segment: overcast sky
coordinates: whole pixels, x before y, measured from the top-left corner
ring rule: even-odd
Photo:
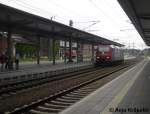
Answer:
[[[69,20],[73,20],[74,24],[73,23],[73,27],[95,34],[108,39],[116,41],[120,43],[123,43],[128,46],[125,47],[136,48],[140,48],[145,47],[145,45],[142,39],[135,29],[122,9],[118,3],[117,0],[0,0],[0,3],[2,3],[31,13],[51,19],[55,21],[60,22],[67,25],[69,24]]]

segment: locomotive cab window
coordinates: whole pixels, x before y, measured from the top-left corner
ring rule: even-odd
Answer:
[[[101,52],[108,52],[109,51],[109,47],[100,47],[99,50]]]

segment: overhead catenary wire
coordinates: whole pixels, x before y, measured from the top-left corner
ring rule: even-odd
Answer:
[[[36,7],[36,8],[41,10],[49,14],[51,14],[51,12],[47,10],[44,10],[44,8],[40,8],[35,6],[36,5],[32,6],[34,5],[29,5],[32,7]],[[62,18],[60,19],[66,20],[65,18],[61,17],[57,14],[53,14],[55,15],[51,16],[57,18],[55,17],[60,18]],[[32,4],[30,0],[26,0],[26,5],[28,3]],[[35,0],[33,0],[31,0],[33,1]],[[68,20],[70,19],[66,19]],[[35,1],[35,2],[36,2],[37,1]]]
[[[75,22],[73,23],[92,23],[95,22],[93,23],[97,22],[101,22],[98,20],[96,21],[87,21]]]
[[[132,24],[128,18],[129,17],[125,17],[129,20],[125,20],[126,24],[127,22],[130,24],[130,28],[128,24],[128,27],[124,27],[120,26],[122,24],[119,24],[119,27],[116,28],[119,29],[118,28],[122,27],[123,28],[118,30],[120,31],[123,31],[125,29],[130,29],[135,30],[134,26],[131,27]],[[113,24],[114,24],[118,26],[118,21],[117,23],[113,18],[110,18],[112,17],[106,14],[108,13],[103,12],[104,15],[108,17],[107,20],[108,18],[110,22],[113,21],[112,25]],[[111,4],[110,3],[110,2],[106,1],[108,0],[105,0],[105,3],[107,3],[106,7],[108,7],[108,6],[112,8],[114,10],[116,9],[114,8],[113,8]],[[104,0],[102,0],[98,0],[99,4],[101,2],[102,4],[102,1],[104,2]],[[115,15],[116,13],[120,16],[121,15],[117,13],[119,12],[115,11]],[[104,11],[99,7],[97,6],[100,10],[100,11]],[[127,36],[126,32],[124,35],[125,36]],[[93,2],[96,6],[98,4],[96,4]],[[93,0],[89,0],[91,1]],[[120,9],[121,9],[121,8],[120,7]],[[126,14],[125,13],[125,15],[126,15]]]
[[[41,16],[41,15],[44,16],[49,17],[47,18],[52,19],[52,17],[53,17],[57,14],[52,14],[52,13],[40,8],[35,6],[36,5],[32,6],[34,5],[30,5],[30,2],[32,4],[30,1],[26,0],[23,1],[19,0],[6,0],[9,2],[13,3],[14,5],[14,3],[24,8],[33,13],[35,13]],[[67,20],[63,18],[57,15],[58,18],[62,18],[60,19]],[[91,26],[95,25],[94,23],[93,25],[89,25]],[[70,19],[67,19],[68,22]],[[58,3],[57,5],[59,6]]]
[[[52,13],[40,8],[29,4],[23,1],[17,0],[13,0],[21,4],[25,7],[27,7],[33,11],[35,11],[39,14],[37,15],[41,14],[45,16],[50,16],[50,18],[56,14],[54,14]]]
[[[115,26],[118,30],[118,26],[117,28],[116,25],[119,25],[114,21],[115,20],[111,18],[113,17],[111,17],[104,12],[97,4],[94,4],[96,3],[92,1],[94,0],[89,0],[91,4],[95,6],[95,8],[97,8],[100,12],[101,13],[102,13],[111,24],[115,24],[114,28]],[[112,23],[113,20],[114,23]]]
[[[57,15],[55,14],[50,12],[42,9],[38,7],[28,4],[30,2],[27,3],[23,1],[17,0],[10,0],[12,1],[8,0],[7,1],[9,2],[7,3],[15,4],[20,7],[20,5],[23,9],[24,7],[25,12],[27,10],[32,13],[37,15],[45,17],[49,19],[50,19],[55,16]],[[64,21],[64,18],[57,16],[58,17],[63,19]]]
[[[116,13],[119,17],[121,15],[119,14],[117,9],[116,11],[116,8],[113,7],[111,3],[110,5],[110,1],[109,3],[107,0],[105,0],[105,3],[108,5],[105,7],[108,7],[112,9],[114,12],[115,10],[115,15]],[[98,2],[100,1],[104,1],[102,0],[98,0]]]
[[[51,3],[57,7],[58,7],[68,12],[68,13],[82,16],[82,14],[80,14],[80,13],[75,11],[71,9],[69,9],[65,7],[64,7],[61,5],[57,3],[52,0],[51,1],[47,0],[50,4]]]
[[[45,14],[49,14],[52,13],[48,11],[35,6],[35,4],[34,6],[29,4],[34,4],[32,3],[31,2],[30,0],[23,0],[27,2],[25,2],[18,0],[16,1],[22,2],[22,3],[34,8],[41,11],[45,12]],[[48,3],[51,3],[56,6],[66,11],[71,14],[76,13],[76,15],[80,15],[80,14],[75,12],[74,10],[70,10],[62,6],[61,5],[48,0]],[[68,21],[71,19],[68,19],[61,17],[57,14],[54,14],[56,15],[51,17],[55,17],[56,19],[56,17],[60,19],[61,18],[63,20],[67,20]],[[33,1],[35,0],[33,0],[31,0]],[[35,1],[35,2],[36,2],[37,1]]]
[[[112,26],[116,28],[116,30],[120,31],[120,28],[119,30],[120,26],[119,24],[118,26],[118,24],[113,18],[103,11],[103,9],[98,6],[95,2],[92,1],[94,0],[89,0],[91,3],[93,5],[103,14],[110,23],[112,25],[113,24],[115,26]],[[125,36],[127,35],[125,34],[124,34]],[[110,5],[110,4],[109,3],[109,5]]]
[[[20,7],[21,5],[22,8],[26,8],[23,10],[27,10],[33,13],[34,14],[35,12],[38,16],[41,12],[43,15],[44,11],[43,13],[41,10],[33,8],[34,7],[29,7],[29,5],[25,4],[24,3],[17,0],[11,0],[13,1],[7,0],[8,2],[18,5]],[[44,14],[44,15],[45,15],[46,14]]]
[[[97,21],[97,23],[95,20],[95,22],[87,27],[86,27],[81,30],[84,30],[94,25],[95,25],[101,21]]]
[[[73,14],[79,16],[79,14],[81,18],[88,18],[84,16],[78,12],[75,11],[71,9],[69,9],[63,6],[55,1],[55,2],[52,0],[51,1],[47,0],[50,4],[51,3],[57,7],[64,10],[70,14],[72,15]],[[73,21],[73,23],[84,23],[93,22],[97,22],[95,21],[90,21],[86,22],[88,21],[80,22]],[[80,27],[79,29],[81,29]],[[70,20],[70,19],[69,18],[69,20]]]
[[[104,18],[109,22],[110,22],[111,25],[116,25],[112,27],[114,27],[117,28],[115,29],[119,31],[118,28],[119,27],[116,27],[117,24],[114,24],[117,22],[112,23],[113,19],[111,19],[111,17],[104,12],[95,2],[92,1],[94,0],[89,0],[90,3],[97,9],[98,9],[99,13],[107,18]],[[110,36],[109,37],[110,39]]]

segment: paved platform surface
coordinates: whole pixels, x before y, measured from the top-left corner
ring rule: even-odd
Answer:
[[[144,60],[135,66],[115,79],[108,83],[80,101],[76,103],[69,108],[60,113],[63,114],[150,114],[150,64],[149,59],[144,59]]]
[[[0,71],[0,79],[3,78],[15,76],[27,74],[32,73],[38,73],[43,72],[56,70],[61,69],[65,69],[73,67],[77,67],[81,66],[92,65],[92,62],[89,60],[85,60],[84,62],[78,63],[77,62],[71,63],[66,63],[65,65],[64,61],[60,60],[57,60],[57,61],[55,65],[52,65],[52,61],[41,61],[39,65],[38,65],[36,61],[34,62],[28,62],[20,63],[19,66],[19,70],[15,70],[15,65],[14,63],[14,68],[13,70],[3,69],[3,71]],[[126,57],[123,59],[127,60],[129,59],[133,59],[136,57]],[[1,68],[1,63],[0,66]]]
[[[62,69],[66,69],[70,68],[79,67],[90,65],[92,65],[92,62],[87,62],[89,61],[85,62],[77,63],[76,62],[72,63],[66,63],[66,64],[63,62],[59,61],[57,64],[53,65],[51,64],[53,63],[51,63],[47,61],[48,62],[44,61],[46,62],[41,62],[41,64],[39,64],[39,65],[33,62],[23,63],[20,64],[20,66],[19,70],[5,70],[2,72],[0,72],[0,79],[2,79],[8,77],[10,78],[11,77],[22,75],[26,74],[39,73],[51,71],[56,71]]]
[[[137,57],[135,56],[124,56],[125,61],[126,60],[135,59]]]

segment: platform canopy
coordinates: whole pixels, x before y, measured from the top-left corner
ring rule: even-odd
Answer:
[[[118,0],[120,4],[128,16],[131,20],[134,25],[141,36],[147,45],[150,46],[150,0]]]
[[[83,31],[77,29],[60,23],[42,17],[19,10],[2,4],[0,4],[0,31],[6,32],[12,30],[10,31],[14,34],[19,34],[24,36],[24,38],[28,38],[29,39],[35,37],[38,35],[42,37],[43,38],[54,38],[53,35],[56,38],[63,40],[64,37],[66,39],[72,37],[73,40],[78,41],[76,40],[80,41],[92,43],[101,44],[110,44],[119,46],[123,46],[122,44],[115,42],[112,41],[90,33]]]

